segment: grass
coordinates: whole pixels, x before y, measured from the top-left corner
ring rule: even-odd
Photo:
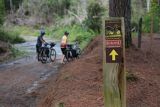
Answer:
[[[27,53],[23,51],[17,50],[16,48],[12,47],[11,48],[12,57],[11,55],[12,59],[19,58],[26,55]]]
[[[18,32],[15,32],[3,29],[2,27],[0,30],[0,40],[6,42],[12,43],[13,44],[18,43],[22,43],[26,41],[21,37],[20,37]]]
[[[44,28],[46,32],[46,37],[49,37],[60,41],[62,37],[63,36],[65,31],[68,31],[70,33],[69,38],[69,42],[72,43],[76,40],[79,41],[80,45],[81,48],[83,49],[90,41],[96,34],[93,30],[87,29],[86,29],[80,25],[69,25],[71,26],[67,26],[57,27],[57,28],[53,26],[48,27],[44,27]],[[20,40],[22,39],[18,37],[20,36],[16,36],[14,35],[29,36],[38,36],[39,34],[39,28],[37,27],[21,26],[12,26],[5,29],[12,29],[9,31],[13,33],[12,34],[11,36],[7,36],[2,40],[8,41],[6,40],[9,40],[5,38],[9,38],[9,39],[11,42],[11,43],[23,41],[24,40]],[[9,34],[8,34],[6,35],[11,35]]]
[[[9,29],[12,29],[12,31],[17,32],[20,34],[18,35],[27,36],[35,36],[39,35],[39,30],[38,32],[37,28],[35,28],[27,26],[13,26]]]
[[[50,37],[55,38],[59,40],[61,40],[62,36],[63,36],[65,31],[69,32],[70,34],[69,33],[69,38],[68,38],[70,43],[71,43],[77,40],[80,44],[80,46],[82,49],[89,43],[92,38],[96,35],[94,31],[90,30],[87,30],[80,25],[75,25],[71,26],[67,26],[56,28],[51,28],[53,27],[47,28],[46,32],[46,36],[47,35]]]
[[[131,32],[131,34],[133,38],[138,36],[138,32]]]
[[[0,50],[0,53],[4,53],[8,52],[12,54],[8,54],[10,55],[5,58],[3,59],[2,60],[1,62],[9,59],[10,60],[24,56],[25,52],[20,51],[11,46],[10,44],[22,43],[26,41],[21,37],[20,37],[18,32],[10,30],[11,29],[1,28],[0,29],[0,41],[7,42],[8,43],[8,47],[4,47],[2,46]],[[6,48],[8,49],[5,49]]]

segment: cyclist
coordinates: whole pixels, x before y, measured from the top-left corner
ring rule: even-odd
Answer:
[[[40,50],[43,44],[47,43],[43,38],[45,34],[45,32],[46,31],[42,30],[41,29],[40,36],[38,36],[36,46],[36,51],[38,55],[40,52]],[[48,51],[46,51],[47,57],[48,55]]]
[[[60,45],[63,56],[62,55],[61,63],[65,63],[63,62],[64,60],[64,58],[66,54],[66,50],[67,42],[69,41],[67,41],[69,33],[66,31],[64,34],[64,35],[61,40],[61,45]]]

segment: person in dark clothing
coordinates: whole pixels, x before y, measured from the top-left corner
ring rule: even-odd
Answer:
[[[44,37],[45,33],[46,32],[42,31],[41,32],[40,36],[38,36],[36,46],[36,50],[38,54],[40,52],[40,48],[43,46],[41,45],[47,42],[42,38]]]

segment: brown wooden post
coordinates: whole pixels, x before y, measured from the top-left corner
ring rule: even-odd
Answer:
[[[103,34],[103,60],[104,86],[104,87],[105,107],[126,107],[126,96],[125,92],[126,88],[126,84],[125,67],[124,68],[125,62],[124,58],[125,56],[125,43],[124,18],[109,18],[105,20],[103,24],[104,29]]]

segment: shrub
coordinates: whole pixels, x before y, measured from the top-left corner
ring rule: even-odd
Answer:
[[[96,2],[92,2],[88,7],[87,9],[88,13],[87,11],[88,15],[88,17],[84,22],[85,26],[86,26],[90,29],[91,29],[96,32],[99,33],[100,33],[101,29],[101,25],[102,21],[101,18],[103,15],[104,10],[103,6],[102,8],[100,4]]]
[[[148,33],[150,32],[151,28],[151,19],[150,15],[146,15],[143,19],[143,28],[142,26],[143,32]],[[160,25],[159,27],[160,20],[158,16],[154,16],[153,21],[153,26],[154,28],[153,29],[154,33],[158,33],[159,31],[159,29]]]
[[[12,32],[6,31],[4,29],[0,29],[0,40],[5,42],[9,42],[14,44],[15,43],[21,43],[26,41],[18,35],[20,34],[16,32]]]

